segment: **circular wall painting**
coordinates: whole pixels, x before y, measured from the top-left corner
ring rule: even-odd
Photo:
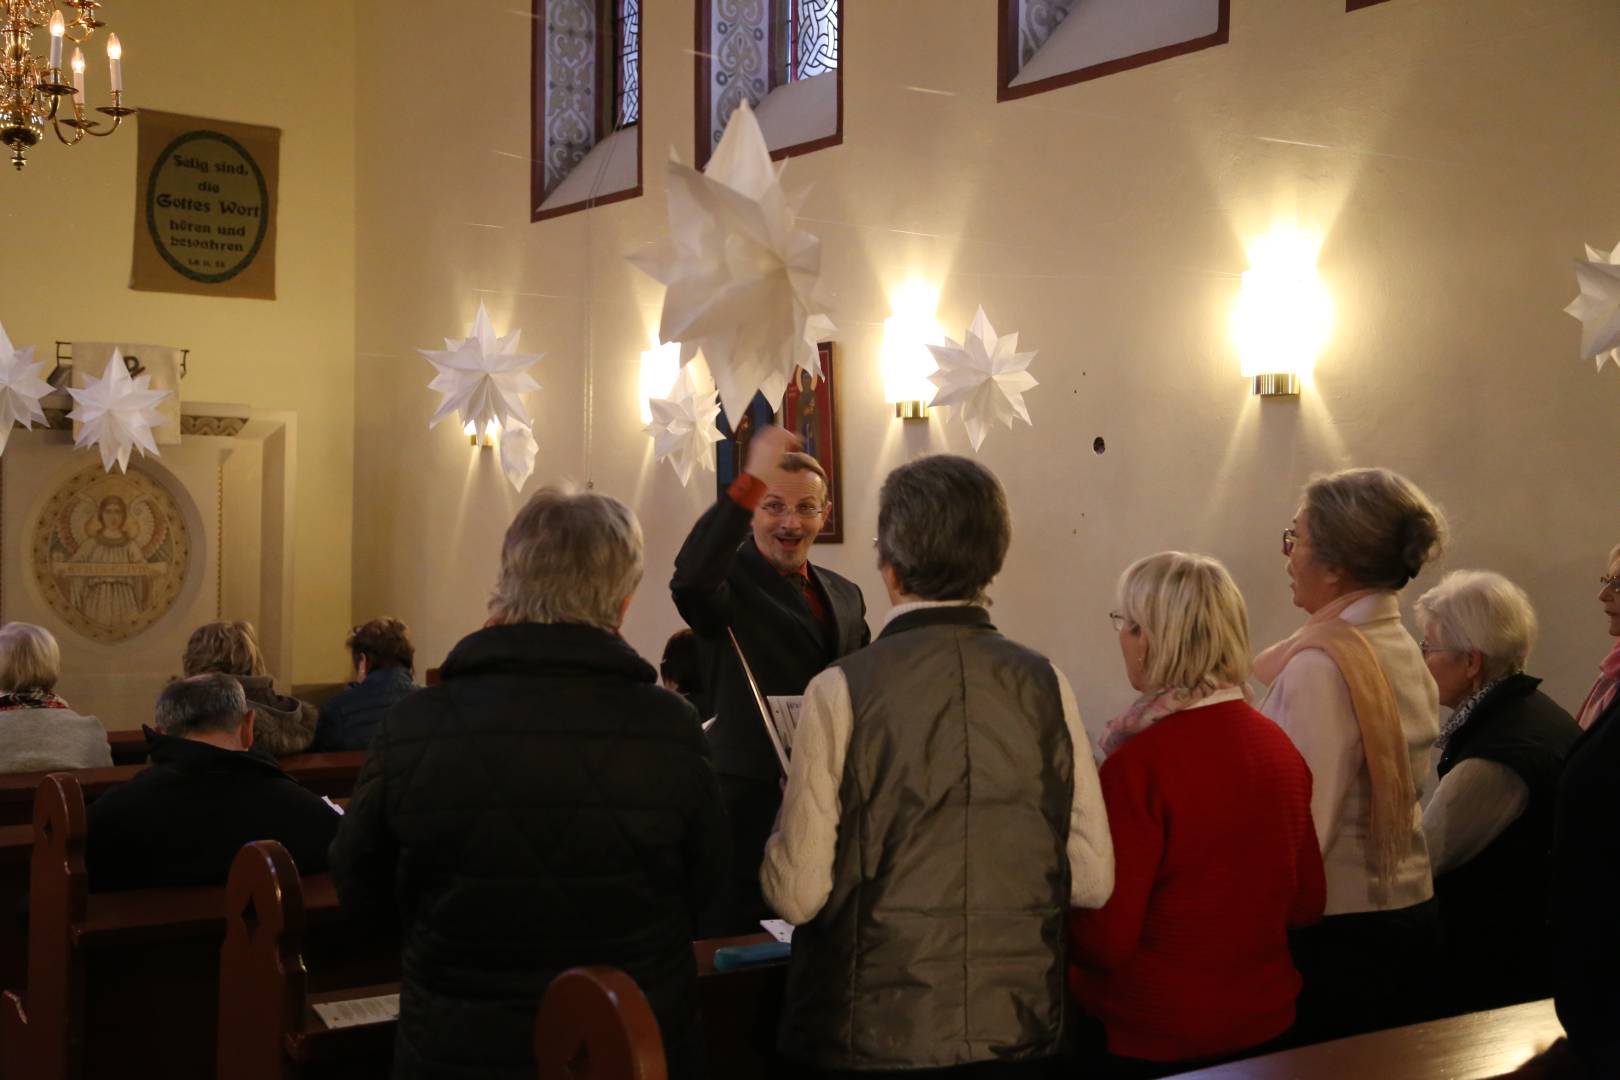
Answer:
[[[48,499],[32,532],[33,573],[47,602],[73,629],[91,639],[107,643],[123,642],[143,632],[172,608],[184,583],[191,553],[187,522],[173,494],[157,477],[134,466],[121,475],[108,473],[93,465],[66,480]]]

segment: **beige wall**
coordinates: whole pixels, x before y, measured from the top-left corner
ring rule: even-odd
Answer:
[[[1116,575],[1134,556],[1178,546],[1226,559],[1250,601],[1257,643],[1295,626],[1277,541],[1310,474],[1351,464],[1384,464],[1410,474],[1450,511],[1458,540],[1444,565],[1496,567],[1529,588],[1545,622],[1534,669],[1573,707],[1607,644],[1593,597],[1603,558],[1620,531],[1620,373],[1576,360],[1579,326],[1560,310],[1576,292],[1570,261],[1584,242],[1620,242],[1620,143],[1607,53],[1620,35],[1620,8],[1605,0],[1398,0],[1347,16],[1338,0],[1233,0],[1231,45],[1009,104],[995,104],[994,10],[989,0],[861,0],[847,4],[845,144],[790,162],[789,185],[815,183],[804,215],[823,238],[828,282],[836,293],[848,543],[815,554],[865,587],[875,623],[886,607],[871,555],[876,489],[886,469],[925,449],[969,452],[961,426],[902,427],[882,403],[878,353],[888,291],[913,274],[942,287],[941,321],[959,330],[982,301],[994,322],[1037,350],[1032,428],[993,431],[980,456],[1005,479],[1017,518],[1013,553],[996,593],[995,619],[1009,633],[1049,653],[1073,678],[1092,725],[1129,699],[1108,621]],[[621,258],[664,233],[661,164],[671,143],[688,159],[692,144],[691,0],[644,3],[646,197],[536,225],[528,223],[528,3],[482,0],[448,24],[434,2],[366,3],[359,88],[355,617],[390,611],[415,626],[427,665],[480,622],[503,528],[518,503],[489,452],[472,451],[450,424],[428,433],[430,367],[413,350],[464,332],[479,299],[547,357],[538,365],[539,483],[583,481],[630,500],[648,529],[648,577],[626,634],[649,657],[678,622],[664,586],[682,534],[713,494],[707,477],[685,490],[651,458],[635,404],[638,356],[656,322],[661,290]],[[1247,238],[1287,215],[1326,232],[1321,264],[1340,316],[1311,388],[1298,404],[1251,400],[1226,335]]]
[[[113,1],[101,11],[125,46],[126,102],[141,107],[282,128],[276,301],[226,299],[131,291],[128,285],[133,227],[136,127],[130,122],[114,137],[66,149],[48,135],[23,172],[0,175],[0,221],[4,222],[6,268],[0,278],[0,317],[13,341],[52,355],[55,339],[152,341],[190,348],[189,374],[181,388],[189,400],[239,403],[296,414],[298,448],[294,543],[294,652],[288,676],[300,682],[340,678],[345,667],[340,643],[349,626],[353,489],[354,175],[354,11],[350,5],[300,0],[222,6],[205,0]],[[88,51],[92,105],[105,100],[104,41],[98,37]]]

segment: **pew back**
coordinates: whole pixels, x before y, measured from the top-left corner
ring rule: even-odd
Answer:
[[[535,1026],[535,1049],[539,1078],[571,1077],[575,1080],[667,1080],[666,1062],[658,1023],[643,992],[626,973],[611,967],[595,966],[567,969],[551,982],[540,1003]]]

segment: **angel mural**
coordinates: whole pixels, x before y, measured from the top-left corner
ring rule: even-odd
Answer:
[[[169,607],[179,590],[188,548],[184,522],[168,492],[147,474],[133,470],[119,477],[103,473],[77,476],[56,492],[40,522],[41,536],[36,544],[36,570],[52,606],[78,630],[100,641],[121,641],[148,627]]]

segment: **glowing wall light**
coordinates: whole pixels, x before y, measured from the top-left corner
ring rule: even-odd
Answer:
[[[499,420],[492,418],[486,422],[481,441],[475,422],[469,421],[464,426],[464,432],[469,438],[470,446],[477,447],[491,448],[495,446],[501,431]]]
[[[1279,227],[1254,241],[1249,248],[1250,268],[1242,276],[1242,286],[1231,316],[1232,337],[1239,354],[1242,376],[1253,379],[1253,394],[1264,396],[1298,395],[1301,375],[1309,374],[1331,331],[1334,311],[1331,296],[1315,270],[1321,239],[1288,227]]]
[[[646,424],[652,422],[652,416],[648,403],[650,399],[667,400],[679,374],[681,345],[677,342],[670,342],[642,352],[639,383],[639,404],[642,423]]]
[[[935,317],[939,290],[920,279],[914,278],[905,282],[891,299],[892,315],[884,320],[881,359],[885,400],[894,403],[896,416],[905,419],[925,419],[928,415],[928,402],[934,397],[937,388],[927,378],[938,369],[927,345],[943,343],[945,332]]]

